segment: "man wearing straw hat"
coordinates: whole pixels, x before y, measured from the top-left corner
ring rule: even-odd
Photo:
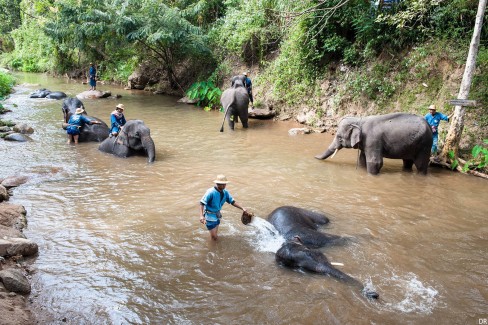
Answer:
[[[433,142],[431,150],[431,154],[435,155],[437,153],[438,137],[438,128],[441,121],[442,120],[449,122],[450,117],[454,114],[452,113],[451,115],[447,116],[439,112],[436,112],[436,106],[434,105],[430,105],[429,108],[429,113],[426,114],[424,118],[431,127],[433,135]]]
[[[124,114],[123,115],[124,109],[124,105],[119,103],[116,107],[116,108],[111,114],[111,125],[110,136],[117,136],[120,131],[125,124],[126,124],[126,120]]]
[[[200,201],[200,222],[205,224],[210,233],[211,239],[216,240],[218,239],[218,229],[222,215],[221,215],[220,211],[222,207],[226,202],[240,209],[246,213],[246,209],[242,207],[237,203],[226,189],[226,184],[230,183],[224,175],[218,175],[214,181],[215,185],[214,187],[208,189]]]
[[[80,128],[85,124],[102,124],[99,121],[90,119],[83,115],[81,115],[85,112],[82,107],[78,107],[75,112],[69,119],[67,128],[66,128],[68,139],[67,143],[70,144],[73,140],[75,144],[78,144],[78,140],[80,132]]]

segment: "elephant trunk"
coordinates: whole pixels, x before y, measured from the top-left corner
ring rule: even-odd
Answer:
[[[144,148],[145,149],[148,156],[148,162],[150,163],[154,162],[155,158],[155,146],[153,141],[152,138],[148,135],[149,136],[142,137],[141,141]]]
[[[326,159],[331,156],[332,156],[331,158],[335,157],[334,156],[340,148],[336,148],[331,146],[323,153],[319,155],[316,155],[315,158],[320,159]]]

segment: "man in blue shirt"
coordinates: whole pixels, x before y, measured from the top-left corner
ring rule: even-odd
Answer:
[[[111,137],[113,136],[117,136],[122,128],[126,123],[126,120],[124,114],[123,115],[124,109],[124,105],[122,104],[118,104],[115,109],[111,114],[111,118],[110,116],[111,122],[111,127],[109,136]]]
[[[218,175],[214,183],[217,184],[213,187],[208,189],[200,201],[200,222],[206,225],[207,229],[210,231],[210,235],[213,240],[218,240],[218,227],[222,216],[220,211],[225,203],[226,202],[246,212],[246,209],[242,207],[237,203],[226,189],[226,184],[229,182],[224,175]]]
[[[89,78],[90,90],[96,90],[96,69],[93,63],[90,63],[89,74]]]
[[[433,142],[431,152],[434,156],[437,152],[438,136],[438,127],[442,119],[448,122],[449,122],[449,118],[453,115],[447,116],[438,112],[436,112],[436,108],[435,105],[431,105],[430,107],[429,105],[429,113],[425,115],[425,119],[430,126],[431,126],[433,135]]]
[[[83,115],[81,115],[85,112],[82,107],[78,107],[75,112],[69,119],[67,128],[66,128],[68,139],[67,143],[70,144],[73,140],[75,144],[78,144],[78,140],[80,132],[80,128],[85,124],[102,124],[99,121],[90,119]]]
[[[251,104],[251,108],[254,109],[253,101],[252,88],[252,84],[251,80],[248,76],[248,72],[244,72],[243,74],[245,78],[244,83],[244,85],[248,93],[250,102]]]

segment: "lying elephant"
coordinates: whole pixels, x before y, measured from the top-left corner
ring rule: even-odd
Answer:
[[[326,256],[320,251],[306,247],[301,241],[300,237],[296,236],[294,240],[285,242],[277,252],[275,256],[277,262],[285,266],[294,268],[297,267],[311,272],[333,276],[334,277],[360,289],[363,294],[368,298],[378,299],[379,294],[366,288],[357,280],[334,267],[328,260]]]
[[[384,115],[361,117],[346,117],[341,120],[334,140],[325,152],[314,157],[318,159],[326,159],[342,148],[356,148],[360,150],[359,159],[359,165],[367,168],[367,172],[371,174],[378,174],[383,165],[383,158],[398,159],[403,159],[403,166],[405,170],[411,170],[414,163],[418,172],[423,174],[427,173],[432,143],[432,131],[424,118],[412,114],[400,113],[393,113]]]
[[[300,208],[289,206],[283,206],[272,211],[268,217],[268,220],[286,240],[286,241],[277,252],[275,257],[277,262],[288,267],[298,267],[308,271],[330,275],[346,282],[360,289],[365,296],[369,298],[378,298],[379,296],[376,292],[367,290],[359,281],[346,274],[332,266],[324,254],[318,250],[312,249],[324,246],[333,243],[343,243],[345,238],[339,236],[322,233],[317,230],[319,226],[329,223],[329,218],[323,214]]]
[[[64,117],[64,123],[63,128],[66,128],[69,119],[75,112],[77,107],[82,107],[85,111],[82,115],[85,115],[90,119],[99,121],[102,124],[86,124],[81,127],[78,142],[84,142],[93,141],[100,142],[106,139],[109,135],[109,128],[106,123],[101,120],[97,118],[86,115],[86,111],[86,110],[82,102],[78,99],[69,97],[64,100],[62,105],[62,109]]]
[[[231,130],[234,130],[234,124],[237,123],[239,118],[241,119],[241,122],[244,128],[248,128],[248,116],[249,96],[243,82],[242,78],[238,77],[234,77],[232,80],[232,86],[224,91],[221,96],[221,103],[224,109],[224,117],[220,131],[223,132],[224,128],[224,123],[226,119]]]
[[[55,91],[57,92],[52,92],[47,95],[46,98],[52,99],[56,99],[59,100],[67,97],[66,93],[59,91]]]
[[[30,94],[30,98],[40,98],[57,99],[61,99],[67,97],[67,95],[63,92],[59,91],[53,92],[47,89],[43,88],[38,90]]]
[[[317,230],[319,227],[328,223],[329,223],[329,219],[326,215],[304,209],[291,206],[283,206],[272,211],[268,217],[268,220],[286,240],[291,240],[298,235],[306,246],[315,248],[322,247],[328,244],[344,243],[345,238],[339,236],[323,233]]]
[[[43,88],[35,91],[30,94],[30,98],[44,98],[51,93],[51,91],[47,89]]]
[[[148,157],[148,162],[152,163],[155,159],[155,146],[153,140],[150,135],[150,129],[140,120],[128,120],[119,133],[118,136],[111,137],[104,140],[99,146],[99,150],[104,152],[113,154],[120,157],[126,157],[134,155],[143,155]]]

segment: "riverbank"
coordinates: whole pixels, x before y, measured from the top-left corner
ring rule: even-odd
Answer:
[[[29,279],[31,272],[27,256],[32,256],[38,253],[38,248],[37,244],[27,239],[22,231],[27,226],[26,211],[22,205],[12,204],[7,202],[13,193],[12,189],[24,183],[26,178],[10,176],[0,180],[0,312],[2,324],[17,324],[22,325],[35,323],[29,304],[29,296],[31,289]]]

